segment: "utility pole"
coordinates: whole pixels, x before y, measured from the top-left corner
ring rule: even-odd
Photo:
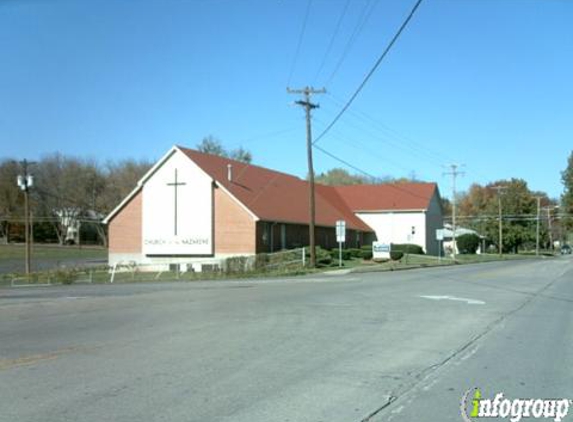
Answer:
[[[327,92],[325,88],[318,90],[308,86],[302,89],[291,89],[287,87],[287,93],[292,94],[303,94],[305,99],[294,102],[305,109],[306,117],[307,156],[309,179],[309,227],[310,265],[313,269],[316,265],[315,229],[315,191],[314,174],[312,154],[312,141],[311,118],[311,111],[320,106],[310,101],[311,95],[316,94],[323,94]]]
[[[501,192],[506,190],[509,188],[506,186],[494,186],[493,189],[497,191],[498,198],[499,218],[499,248],[498,246],[499,256],[501,257],[503,253],[503,247],[502,216],[503,215],[502,210]]]
[[[553,239],[552,226],[551,209],[555,209],[560,207],[558,206],[548,206],[543,208],[546,212],[547,210],[548,229],[550,242],[550,249],[554,251],[554,243]]]
[[[458,170],[461,166],[457,164],[450,164],[449,166],[451,170],[443,174],[452,176],[452,228],[453,250],[453,259],[455,262],[456,256],[457,245],[456,236],[456,183],[456,179],[458,175],[462,175],[465,173]]]
[[[553,238],[552,229],[551,212],[549,207],[546,208],[547,213],[548,225],[548,229],[550,241],[550,249],[553,250],[554,248]]]
[[[540,210],[541,198],[542,197],[538,196],[536,197],[537,201],[537,208],[536,229],[536,256],[540,255],[539,254],[540,233]]]
[[[25,267],[26,275],[29,275],[31,271],[31,247],[30,224],[29,195],[29,190],[33,185],[33,176],[28,173],[28,166],[33,163],[24,160],[20,162],[23,171],[23,175],[18,175],[17,180],[17,184],[24,193],[25,207]]]

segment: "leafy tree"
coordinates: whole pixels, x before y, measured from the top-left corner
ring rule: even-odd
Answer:
[[[319,174],[315,177],[315,181],[322,184],[327,185],[344,185],[367,184],[373,184],[377,182],[375,180],[366,176],[354,174],[349,173],[348,171],[342,168],[333,168],[324,173]]]
[[[447,198],[443,197],[441,197],[441,202],[443,213],[444,216],[448,216],[452,215],[452,205],[451,201]]]
[[[232,150],[226,150],[222,145],[221,141],[211,135],[209,135],[202,140],[197,146],[197,150],[201,152],[220,156],[229,158],[246,163],[252,163],[252,154],[247,150],[242,147]]]
[[[573,228],[573,220],[570,216],[573,212],[573,150],[568,157],[567,165],[566,169],[562,171],[561,175],[561,179],[564,186],[564,191],[561,197],[561,201],[562,211],[566,216],[563,221],[564,227],[569,230]]]
[[[102,166],[95,161],[55,154],[43,157],[30,168],[30,173],[35,176],[34,186],[30,192],[30,205],[35,221],[45,221],[34,225],[35,238],[50,238],[57,237],[60,243],[64,242],[69,224],[75,224],[79,219],[84,228],[87,224],[94,229],[103,244],[107,245],[106,227],[101,222],[102,218],[112,210],[135,187],[137,182],[153,164],[149,162],[128,160],[114,163],[110,162]],[[15,160],[5,159],[0,162],[0,237],[9,242],[10,225],[23,225],[23,196],[16,183],[16,176],[22,172],[20,166]]]
[[[521,248],[535,243],[536,231],[536,222],[534,217],[537,212],[536,196],[537,192],[530,191],[525,181],[521,179],[498,180],[485,186],[477,184],[472,185],[468,191],[459,201],[459,219],[458,224],[472,228],[482,234],[492,243],[498,246],[499,240],[498,229],[499,225],[498,214],[500,197],[494,187],[499,186],[507,188],[500,194],[503,214],[503,251],[508,252],[516,252]]]

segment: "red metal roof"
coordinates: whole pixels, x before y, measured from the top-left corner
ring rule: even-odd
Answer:
[[[218,183],[226,189],[247,208],[260,219],[266,221],[302,224],[308,224],[309,218],[309,207],[308,182],[297,177],[258,166],[247,164],[226,158],[200,152],[182,147],[177,147]],[[335,226],[337,220],[345,220],[348,228],[370,232],[374,231],[355,215],[342,198],[334,187],[316,184],[316,224],[320,226]],[[232,165],[232,181],[227,180],[228,164]]]
[[[437,184],[433,183],[391,183],[393,184],[336,186],[335,189],[340,196],[352,211],[356,212],[361,211],[411,210],[428,210],[431,199],[437,191]]]

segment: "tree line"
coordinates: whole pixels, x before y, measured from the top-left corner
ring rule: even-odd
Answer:
[[[28,171],[34,178],[34,184],[30,191],[30,205],[35,240],[41,242],[57,241],[60,245],[66,242],[71,224],[78,225],[84,236],[89,232],[94,241],[107,247],[107,229],[100,221],[121,202],[135,187],[139,179],[155,164],[151,161],[130,159],[119,161],[109,161],[102,163],[95,160],[54,153],[43,157],[30,165]],[[24,210],[24,195],[16,184],[17,177],[23,173],[22,164],[13,158],[0,159],[0,239],[6,242],[23,240]],[[241,147],[230,150],[224,148],[220,140],[212,136],[208,136],[196,145],[196,149],[202,152],[224,156],[248,163],[252,162],[252,153]]]
[[[550,198],[547,193],[531,190],[525,180],[516,178],[499,180],[485,184],[473,183],[466,192],[461,192],[456,195],[457,213],[457,225],[474,230],[484,237],[489,248],[497,251],[499,247],[499,212],[501,206],[502,216],[502,248],[505,253],[535,249],[537,240],[537,226],[539,217],[539,235],[541,248],[550,249],[555,241],[567,242],[568,233],[573,227],[573,155],[573,151],[568,159],[566,168],[561,172],[561,178],[564,188],[563,194],[560,199]],[[359,174],[353,174],[341,168],[335,168],[316,176],[315,181],[329,185],[341,185],[420,182],[415,176],[398,178],[386,177],[372,177]],[[447,198],[442,198],[442,209],[446,222],[452,222],[452,201]]]
[[[102,164],[94,160],[63,155],[58,152],[44,157],[29,166],[28,171],[34,178],[34,183],[30,191],[30,209],[34,225],[35,238],[40,241],[57,240],[61,245],[65,242],[69,226],[79,220],[84,229],[91,229],[101,244],[107,245],[106,229],[101,223],[102,218],[114,208],[135,186],[144,173],[151,168],[152,163],[148,161],[125,160],[114,162],[110,161]],[[16,182],[18,175],[22,174],[22,164],[12,159],[2,159],[0,163],[0,237],[6,241],[19,240],[23,237],[24,209],[24,196]]]

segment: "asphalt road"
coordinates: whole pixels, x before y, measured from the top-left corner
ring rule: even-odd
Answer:
[[[177,283],[0,289],[0,422],[123,421],[355,422],[364,421],[461,421],[460,399],[467,390],[478,386],[486,398],[500,391],[513,398],[573,398],[573,261],[570,257],[539,261],[518,261],[384,273],[317,276],[287,280]]]

